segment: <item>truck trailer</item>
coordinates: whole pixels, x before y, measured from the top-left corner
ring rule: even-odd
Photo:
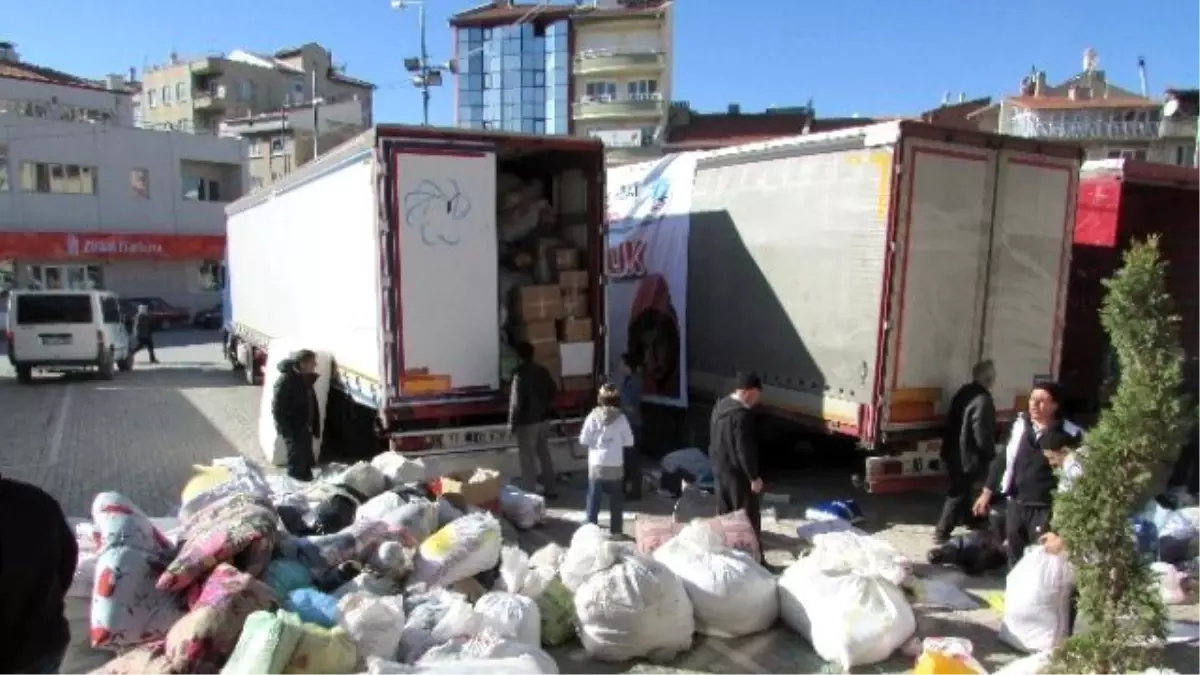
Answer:
[[[505,427],[514,344],[526,340],[560,383],[552,443],[560,464],[584,459],[572,439],[581,417],[593,401],[603,358],[604,300],[602,280],[603,146],[592,139],[380,124],[279,181],[228,206],[226,355],[257,384],[272,341],[283,338],[329,354],[334,362],[324,439],[354,454],[372,454],[382,448],[485,464],[478,453],[506,454],[513,446]]]
[[[1115,359],[1099,317],[1105,291],[1101,281],[1112,276],[1121,265],[1122,255],[1132,241],[1158,235],[1160,255],[1166,263],[1167,288],[1179,318],[1180,341],[1194,371],[1200,334],[1198,330],[1197,258],[1200,253],[1200,190],[1200,173],[1194,168],[1119,159],[1084,162],[1082,170],[1074,233],[1068,306],[1065,328],[1062,381],[1070,390],[1077,415],[1095,414],[1115,379]]]
[[[697,158],[688,248],[687,345],[689,392],[694,400],[711,400],[728,393],[737,371],[755,371],[763,380],[762,408],[777,419],[849,438],[872,455],[866,462],[866,487],[876,492],[916,489],[942,480],[938,451],[946,407],[958,387],[971,380],[973,364],[990,358],[998,373],[993,391],[999,419],[1006,420],[1023,410],[1034,381],[1058,376],[1081,153],[1078,147],[902,121],[714,150]]]

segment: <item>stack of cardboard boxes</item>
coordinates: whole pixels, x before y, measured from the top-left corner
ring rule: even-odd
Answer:
[[[514,342],[527,341],[534,347],[535,361],[545,366],[558,381],[561,389],[567,391],[581,391],[590,389],[593,381],[595,345],[592,339],[592,320],[589,315],[588,274],[582,267],[580,253],[577,249],[559,245],[549,257],[553,264],[556,283],[528,285],[516,289],[514,313],[516,320],[512,328]]]

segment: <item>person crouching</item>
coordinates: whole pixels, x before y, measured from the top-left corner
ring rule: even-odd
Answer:
[[[635,446],[635,441],[630,423],[621,409],[621,400],[619,390],[611,384],[605,384],[599,390],[597,407],[592,410],[585,420],[578,441],[588,449],[588,488],[586,502],[586,515],[589,523],[598,524],[599,509],[602,497],[607,496],[610,513],[610,534],[621,536],[623,525],[624,471],[624,454]]]

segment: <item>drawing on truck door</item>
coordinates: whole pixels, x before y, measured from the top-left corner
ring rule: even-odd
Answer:
[[[399,288],[396,311],[398,339],[394,348],[402,396],[422,396],[499,389],[500,352],[496,326],[500,309],[496,283],[498,272],[498,246],[495,209],[481,208],[496,201],[496,155],[482,152],[448,152],[424,148],[393,151],[391,169],[395,183],[397,244],[395,265]]]
[[[691,153],[613,169],[607,173],[606,236],[606,274],[608,278],[609,336],[609,372],[619,372],[621,354],[628,353],[641,367],[646,399],[670,405],[687,405],[685,333],[690,216],[696,159]]]
[[[443,186],[432,180],[422,181],[417,189],[404,195],[405,227],[415,227],[420,230],[422,242],[427,246],[435,246],[439,243],[456,247],[461,240],[463,232],[460,228],[471,212],[471,199],[461,191],[458,181],[448,178]]]

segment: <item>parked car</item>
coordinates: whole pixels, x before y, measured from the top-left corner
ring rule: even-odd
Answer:
[[[215,329],[221,327],[223,319],[223,306],[221,302],[211,307],[196,312],[193,318],[193,324],[197,327],[207,329]]]
[[[6,333],[7,357],[16,371],[18,381],[23,384],[31,382],[34,369],[53,371],[95,370],[103,379],[111,379],[117,370],[127,371],[133,368],[133,356],[127,331],[123,329],[117,296],[110,292],[90,290],[74,291],[55,290],[51,291],[16,291],[11,293]]]
[[[121,299],[123,313],[129,322],[135,316],[139,305],[147,305],[152,319],[152,326],[157,330],[168,330],[173,327],[189,324],[191,316],[187,309],[171,305],[161,298],[157,297],[130,297]]]

